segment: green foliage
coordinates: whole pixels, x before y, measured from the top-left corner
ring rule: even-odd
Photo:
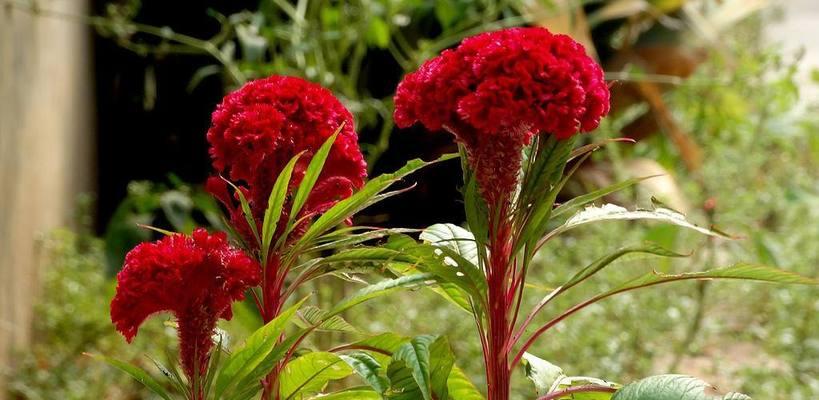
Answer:
[[[151,341],[138,339],[130,347],[113,328],[108,315],[108,305],[113,295],[113,283],[105,276],[105,258],[102,241],[93,237],[61,230],[48,235],[41,244],[43,260],[43,282],[34,311],[32,344],[25,349],[18,349],[14,359],[16,370],[6,372],[6,392],[11,398],[84,400],[90,398],[120,398],[128,396],[147,396],[147,391],[125,374],[87,356],[82,353],[110,354],[149,369],[154,369],[151,361],[141,356],[148,348],[160,354],[164,351],[173,352],[174,334],[161,325],[161,321],[152,321],[142,326],[141,331],[151,336]]]
[[[280,395],[282,399],[303,399],[310,395],[323,391],[329,381],[341,379],[346,377],[353,373],[353,369],[336,354],[324,352],[310,352],[297,358],[286,365],[282,373],[282,377],[280,381]]]
[[[680,375],[661,375],[643,379],[634,383],[626,385],[611,397],[612,400],[642,400],[646,399],[659,400],[751,400],[748,396],[736,393],[730,393],[723,396],[713,396],[705,394],[705,389],[709,386],[704,382],[696,378]]]

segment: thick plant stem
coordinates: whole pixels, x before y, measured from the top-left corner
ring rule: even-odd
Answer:
[[[494,228],[491,233],[489,246],[490,250],[489,264],[487,272],[489,309],[488,316],[488,333],[485,358],[487,363],[486,368],[488,391],[488,400],[508,400],[510,389],[510,373],[507,346],[511,331],[510,327],[509,314],[513,301],[508,295],[508,287],[511,283],[510,275],[511,255],[511,229],[506,223],[505,213],[501,211],[499,221],[492,224]]]

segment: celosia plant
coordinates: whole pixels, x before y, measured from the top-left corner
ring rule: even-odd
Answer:
[[[327,89],[299,78],[283,76],[270,76],[247,84],[226,96],[213,114],[212,126],[207,135],[214,167],[223,177],[210,177],[207,187],[229,210],[231,224],[242,236],[248,250],[256,256],[263,269],[259,306],[262,319],[266,323],[279,316],[286,301],[296,286],[285,287],[289,271],[299,260],[300,253],[291,251],[292,245],[304,234],[312,218],[349,196],[363,185],[366,174],[366,164],[359,148],[351,114]],[[276,370],[266,378],[264,398],[271,398],[276,389]],[[243,193],[246,203],[228,193],[228,184]],[[310,161],[322,161],[324,165],[318,174],[315,166],[310,170]],[[264,218],[272,203],[277,213]],[[244,214],[243,207],[249,207],[249,215]],[[278,370],[288,361],[284,358]],[[299,189],[303,181],[306,189]]]
[[[705,399],[701,382],[682,377],[661,376],[623,387],[597,379],[566,377],[559,368],[528,353],[536,339],[569,316],[591,304],[618,293],[667,282],[690,279],[748,279],[792,283],[810,283],[814,281],[765,267],[742,265],[698,273],[675,275],[648,274],[564,311],[541,327],[532,327],[534,317],[556,297],[595,274],[622,255],[638,252],[673,257],[681,255],[649,244],[624,247],[582,269],[540,301],[527,315],[521,309],[527,274],[535,254],[554,237],[577,226],[604,220],[648,219],[679,225],[716,237],[723,234],[695,226],[678,213],[667,209],[629,211],[619,206],[590,207],[568,218],[569,212],[638,182],[639,178],[590,193],[556,206],[555,199],[572,173],[598,145],[583,146],[572,150],[577,134],[595,129],[609,110],[609,92],[601,68],[585,52],[582,46],[567,36],[556,35],[543,28],[514,28],[467,37],[457,48],[445,51],[405,77],[395,95],[395,122],[402,128],[419,122],[432,131],[449,131],[460,146],[464,176],[464,202],[469,230],[447,224],[433,225],[420,235],[427,244],[419,245],[406,237],[395,237],[385,246],[397,251],[407,264],[435,275],[443,287],[438,292],[474,315],[484,355],[488,400],[509,400],[512,371],[518,364],[525,364],[527,374],[536,384],[541,400],[583,398],[628,400],[670,398]],[[564,167],[574,159],[572,169],[564,175]],[[725,398],[740,399],[743,395],[732,394]]]
[[[432,384],[438,389],[450,379],[477,393],[454,366],[447,340],[432,336],[409,338],[389,333],[370,337],[325,351],[308,352],[301,347],[309,333],[328,330],[363,335],[338,315],[353,306],[397,289],[430,283],[432,275],[395,276],[364,288],[327,311],[304,305],[306,298],[296,302],[292,297],[303,284],[324,276],[371,272],[376,275],[389,272],[356,248],[357,244],[384,237],[397,231],[347,226],[355,212],[404,190],[384,191],[411,172],[433,163],[414,159],[397,172],[376,177],[365,184],[366,166],[358,146],[352,116],[328,90],[298,77],[273,76],[249,83],[226,97],[213,114],[213,124],[207,134],[216,174],[205,187],[226,207],[226,222],[241,250],[229,246],[225,234],[209,235],[201,229],[189,237],[153,228],[170,236],[157,242],[138,245],[127,257],[111,309],[112,320],[129,342],[140,324],[148,315],[165,310],[176,316],[180,341],[180,363],[187,379],[183,380],[172,366],[160,366],[181,395],[190,400],[219,399],[249,399],[260,394],[262,399],[302,399],[323,394],[328,382],[356,373],[376,391],[416,393],[429,400]],[[265,325],[223,359],[212,338],[218,318],[231,318],[230,302],[240,299],[247,288]],[[172,397],[143,370],[115,360],[105,359],[141,381],[166,400]],[[345,399],[368,395],[374,391],[354,388],[335,393]],[[413,372],[425,362],[436,362],[438,369],[418,375]],[[287,329],[287,324],[296,318],[298,330]],[[324,259],[318,255],[340,251]]]
[[[359,148],[351,114],[327,89],[299,78],[284,76],[273,76],[248,83],[240,89],[227,95],[213,114],[211,127],[207,134],[214,167],[217,172],[232,181],[244,192],[256,223],[256,229],[261,229],[262,221],[274,183],[291,159],[300,154],[287,189],[290,196],[303,180],[309,162],[323,144],[339,128],[338,134],[326,157],[325,165],[295,219],[308,218],[324,211],[362,186],[366,177],[366,164]],[[229,210],[231,224],[238,230],[249,245],[258,246],[252,235],[238,200],[228,193],[228,184],[218,177],[208,179],[207,187]],[[283,224],[288,220],[293,198],[289,196],[284,208],[277,235],[282,235]],[[290,235],[291,240],[296,239],[307,225],[301,224]]]
[[[630,211],[611,204],[570,213],[611,193],[640,182],[634,179],[577,197],[556,207],[555,200],[570,176],[599,144],[573,147],[579,133],[593,130],[608,112],[609,94],[602,70],[573,39],[538,28],[516,28],[478,35],[429,61],[399,84],[395,100],[396,124],[404,127],[420,122],[429,129],[450,131],[459,145],[464,175],[464,200],[468,230],[449,224],[435,224],[422,232],[420,244],[402,231],[348,226],[355,212],[404,190],[385,192],[391,185],[419,168],[458,155],[448,155],[432,162],[413,160],[395,173],[378,176],[368,182],[351,115],[329,91],[299,78],[275,76],[249,83],[227,96],[216,109],[208,136],[216,175],[207,181],[207,189],[226,206],[228,225],[240,250],[229,245],[225,235],[196,230],[191,237],[172,233],[157,242],[139,245],[127,256],[110,313],[117,328],[130,341],[146,317],[161,311],[172,312],[178,323],[183,380],[173,367],[160,367],[186,399],[313,399],[470,400],[484,398],[457,367],[445,338],[424,335],[409,339],[389,332],[317,352],[302,347],[312,332],[327,330],[362,335],[338,315],[356,305],[400,288],[427,285],[474,316],[483,349],[489,400],[508,400],[513,368],[522,364],[538,389],[538,400],[573,399],[618,400],[705,399],[704,383],[684,376],[658,376],[624,386],[592,378],[564,376],[561,369],[528,353],[538,338],[574,313],[613,295],[662,283],[695,279],[746,279],[785,283],[811,283],[815,281],[767,267],[741,264],[703,272],[672,275],[648,273],[564,310],[540,327],[532,326],[536,315],[561,294],[582,283],[623,255],[637,252],[677,258],[680,254],[649,244],[626,246],[578,270],[525,314],[521,310],[527,274],[535,254],[559,234],[595,221],[648,219],[678,225],[710,236],[726,236],[718,231],[696,227],[675,211],[662,208]],[[345,276],[360,273],[387,275],[387,279],[365,287],[326,311],[292,298],[304,283],[325,276]],[[212,338],[218,319],[231,317],[231,305],[248,287],[264,325],[223,358]],[[128,364],[105,359],[137,378],[165,400],[173,397],[147,373]],[[327,383],[356,373],[365,385],[327,393]],[[381,246],[362,245],[385,236],[390,238]],[[732,393],[723,399],[746,399]]]
[[[153,243],[142,243],[127,254],[124,266],[117,278],[116,295],[111,304],[111,318],[119,332],[131,343],[140,325],[150,316],[159,312],[170,312],[175,316],[178,327],[180,360],[189,385],[188,390],[193,400],[205,399],[205,383],[213,342],[212,338],[218,318],[230,319],[232,315],[231,303],[243,299],[245,290],[258,284],[260,275],[258,264],[241,251],[230,246],[224,233],[209,234],[203,229],[196,229],[191,236],[173,234]]]

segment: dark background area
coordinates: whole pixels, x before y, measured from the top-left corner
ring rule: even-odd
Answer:
[[[190,91],[188,86],[196,71],[202,67],[215,64],[213,58],[207,55],[141,55],[119,45],[112,39],[94,34],[93,39],[97,105],[97,206],[96,231],[103,233],[115,209],[126,196],[128,183],[135,180],[167,182],[170,173],[191,184],[201,184],[211,171],[205,134],[210,124],[210,115],[225,93],[224,82],[218,75],[205,78]],[[420,182],[424,184],[397,198],[386,201],[361,215],[359,223],[376,223],[380,225],[422,227],[437,221],[458,222],[462,221],[462,208],[455,200],[460,179],[459,164],[453,161],[421,172],[404,185]],[[257,1],[208,0],[199,2],[143,2],[135,21],[155,26],[170,26],[177,32],[199,38],[208,38],[218,33],[221,24],[207,13],[210,8],[226,15],[256,7]],[[419,128],[393,132],[389,149],[371,169],[374,175],[395,170],[412,158],[431,159],[443,153],[456,150],[448,135],[429,133]],[[401,77],[401,69],[384,50],[373,50],[368,53],[362,74],[367,77],[367,90],[377,96],[387,96],[392,93]],[[359,132],[362,143],[374,141],[378,130],[372,128]],[[95,0],[94,13],[104,14],[106,1]],[[433,193],[438,194],[436,202],[429,201]]]

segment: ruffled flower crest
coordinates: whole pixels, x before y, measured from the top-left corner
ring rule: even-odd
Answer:
[[[180,343],[180,357],[184,371],[189,377],[193,377],[198,365],[200,375],[206,370],[213,342],[211,338],[219,318],[228,319],[232,317],[231,303],[243,299],[245,290],[258,284],[260,271],[258,264],[242,252],[230,246],[224,233],[209,234],[206,230],[199,228],[190,236],[175,234],[154,242],[140,244],[127,254],[123,268],[117,276],[116,294],[111,304],[111,318],[117,329],[129,343],[133,340],[140,326],[149,316],[161,312],[171,312],[177,320]]]
[[[314,153],[339,127],[343,126],[331,150],[322,172],[298,218],[321,213],[362,186],[366,177],[366,165],[358,145],[352,115],[330,91],[318,85],[299,78],[286,76],[271,76],[267,78],[252,81],[226,96],[212,114],[212,125],[207,134],[214,167],[217,173],[236,184],[247,198],[257,224],[263,219],[272,187],[283,168],[297,153],[304,152],[294,171],[290,186],[291,191],[301,182],[306,168]],[[206,184],[207,189],[227,207],[231,217],[231,224],[252,244],[250,231],[237,200],[220,177],[211,177]],[[291,237],[298,237],[301,232],[294,232]],[[290,205],[285,204],[285,215]]]
[[[457,48],[445,51],[405,77],[398,87],[395,99],[395,121],[399,127],[408,127],[418,121],[431,131],[448,130],[466,148],[469,161],[476,175],[483,195],[490,204],[498,204],[509,199],[509,194],[514,192],[521,161],[521,151],[535,134],[548,134],[563,139],[595,129],[609,110],[609,92],[600,66],[587,55],[581,45],[565,35],[555,35],[543,28],[514,28],[481,34],[465,39]]]

